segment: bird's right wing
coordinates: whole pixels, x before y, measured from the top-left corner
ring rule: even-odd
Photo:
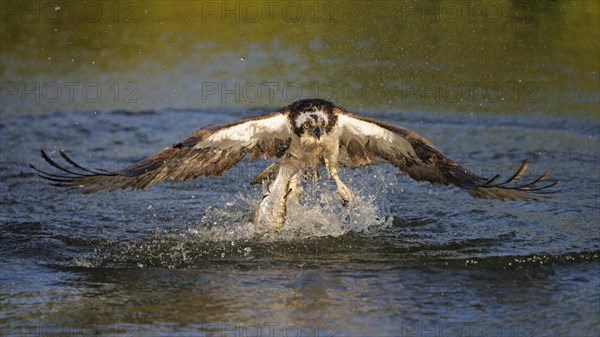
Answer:
[[[412,178],[418,181],[428,181],[434,183],[451,184],[467,190],[472,197],[481,198],[521,200],[539,199],[554,191],[547,190],[558,182],[541,186],[537,185],[548,177],[548,172],[529,183],[519,185],[511,184],[523,176],[529,164],[525,160],[520,168],[508,179],[503,182],[497,183],[498,176],[491,178],[482,177],[465,168],[441,152],[430,142],[415,132],[397,125],[391,124],[384,121],[353,114],[336,107],[337,123],[338,131],[341,145],[346,154],[347,160],[352,166],[359,166],[371,164],[378,158],[384,160],[405,172]]]
[[[70,167],[58,163],[42,150],[42,158],[61,172],[53,173],[31,166],[41,177],[54,182],[56,186],[81,187],[87,192],[94,192],[104,189],[142,189],[166,180],[182,180],[193,179],[199,176],[218,176],[243,159],[248,152],[252,159],[261,156],[265,158],[282,156],[289,146],[291,132],[286,111],[281,111],[258,117],[243,119],[236,122],[200,128],[172,146],[149,157],[117,171],[93,170],[82,166],[71,159],[64,151],[60,150],[60,155]]]

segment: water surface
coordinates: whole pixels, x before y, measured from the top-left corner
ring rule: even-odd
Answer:
[[[241,2],[204,2],[116,2],[54,3],[3,1],[1,21],[0,194],[0,335],[209,336],[600,336],[600,201],[599,30],[597,1],[342,2],[257,2],[258,9]],[[530,160],[529,180],[549,169],[561,192],[542,202],[502,202],[474,199],[456,188],[414,182],[391,166],[381,165],[357,170],[343,169],[340,175],[359,197],[348,209],[339,204],[332,181],[307,182],[304,200],[290,206],[290,219],[280,233],[271,233],[250,224],[261,193],[248,182],[269,163],[246,160],[222,176],[160,184],[147,190],[89,194],[58,189],[34,175],[28,164],[44,165],[38,150],[42,148],[57,159],[61,148],[87,166],[117,169],[173,144],[198,127],[271,112],[297,99],[316,96],[329,99],[349,110],[409,127],[435,143],[442,151],[481,175],[509,177],[524,158]]]
[[[463,115],[430,115],[424,123],[421,115],[408,113],[386,119],[412,127],[442,146],[446,152],[483,174],[502,173],[507,176],[522,158],[530,157],[533,172],[526,179],[549,167],[560,180],[561,192],[551,199],[536,203],[502,202],[470,199],[462,190],[413,182],[388,165],[342,171],[342,175],[359,194],[357,202],[347,209],[339,205],[331,182],[308,183],[302,204],[292,204],[287,226],[278,234],[256,228],[250,223],[261,192],[247,183],[267,163],[260,161],[243,163],[220,178],[202,178],[193,181],[164,183],[143,191],[103,192],[91,195],[60,190],[37,178],[24,163],[39,162],[38,148],[47,148],[55,157],[59,148],[69,149],[72,157],[114,169],[181,138],[195,125],[233,120],[240,117],[236,112],[166,111],[143,113],[54,113],[43,117],[21,116],[3,118],[2,129],[2,321],[8,336],[21,327],[28,331],[39,328],[88,329],[102,333],[139,331],[143,334],[208,333],[231,330],[246,334],[257,324],[263,330],[293,326],[312,336],[318,327],[321,335],[397,335],[403,328],[407,336],[419,329],[498,329],[505,335],[553,335],[594,336],[598,331],[600,241],[598,237],[598,124],[587,120],[558,118],[541,124],[537,118],[472,117]]]

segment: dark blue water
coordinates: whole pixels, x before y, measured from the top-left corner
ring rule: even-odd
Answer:
[[[116,169],[170,145],[198,127],[271,111],[263,108],[246,113],[229,111],[169,110],[139,112],[61,112],[31,115],[3,115],[0,120],[0,264],[1,336],[40,335],[64,336],[87,335],[118,336],[148,335],[261,336],[596,336],[600,335],[600,166],[600,124],[597,119],[539,116],[388,113],[369,111],[363,113],[407,126],[433,141],[441,150],[480,174],[509,176],[522,159],[529,158],[532,168],[524,180],[549,169],[562,190],[552,198],[539,202],[501,202],[471,199],[468,194],[455,188],[416,183],[387,165],[341,171],[342,178],[358,193],[358,201],[344,209],[334,197],[334,186],[328,180],[307,184],[304,201],[290,206],[290,217],[281,233],[264,232],[250,223],[261,192],[248,183],[268,163],[244,161],[221,177],[160,184],[145,191],[124,191],[89,194],[55,188],[33,174],[27,163],[43,165],[38,151],[43,148],[56,158],[63,148],[75,159],[90,166]]]

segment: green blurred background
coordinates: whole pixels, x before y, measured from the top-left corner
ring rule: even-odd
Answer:
[[[323,97],[351,110],[489,113],[525,113],[599,118],[600,7],[598,1],[498,1],[357,1],[347,2],[289,1],[244,2],[240,1],[86,1],[2,1],[0,14],[2,105],[0,114],[45,113],[53,111],[84,111],[188,109],[280,107],[301,97]]]

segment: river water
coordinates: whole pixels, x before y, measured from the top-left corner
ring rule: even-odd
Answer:
[[[598,93],[598,6],[596,2],[440,2],[333,2],[326,6],[318,2],[258,3],[256,8],[236,2],[224,9],[222,2],[182,2],[163,8],[160,2],[89,2],[85,4],[32,2],[32,8],[10,1],[2,3],[2,107],[0,118],[0,336],[420,336],[599,336],[600,330],[600,123]],[[57,159],[62,148],[84,165],[115,170],[174,143],[199,127],[274,111],[297,98],[313,96],[328,98],[351,111],[406,126],[432,141],[445,153],[481,175],[509,177],[524,158],[531,162],[527,180],[546,171],[560,181],[552,198],[537,202],[475,200],[457,188],[415,182],[388,164],[340,172],[342,178],[357,194],[357,200],[346,209],[337,202],[332,181],[306,182],[304,199],[290,205],[289,219],[281,232],[271,233],[251,224],[261,191],[248,182],[269,163],[246,160],[220,177],[162,183],[144,191],[84,193],[53,187],[32,172],[29,162],[52,171],[39,156],[41,148]]]
[[[277,335],[292,335],[301,329],[303,335],[335,335],[396,335],[404,328],[405,335],[442,330],[451,335],[478,335],[527,336],[549,335],[594,336],[598,331],[600,241],[598,237],[598,123],[586,119],[558,118],[542,123],[538,118],[471,117],[460,114],[429,115],[424,122],[420,114],[393,116],[370,114],[418,130],[456,158],[483,174],[502,173],[507,177],[523,157],[531,159],[533,174],[549,169],[560,182],[561,191],[551,199],[533,203],[474,200],[458,189],[413,182],[386,165],[342,172],[343,176],[358,193],[359,199],[347,210],[339,205],[331,182],[307,183],[304,203],[291,205],[288,224],[279,234],[257,230],[250,223],[261,192],[247,183],[267,162],[244,162],[220,178],[202,178],[194,181],[165,183],[143,191],[103,192],[89,195],[55,188],[33,174],[25,163],[43,164],[38,152],[43,147],[56,157],[58,148],[68,149],[72,156],[88,164],[116,168],[179,139],[196,126],[240,118],[238,112],[213,114],[199,110],[134,113],[54,113],[40,117],[24,116],[4,117],[0,129],[2,133],[2,319],[6,335],[24,331],[75,329],[78,333],[130,333],[132,328],[144,335],[206,333],[254,334],[257,323],[264,336],[272,327]]]

